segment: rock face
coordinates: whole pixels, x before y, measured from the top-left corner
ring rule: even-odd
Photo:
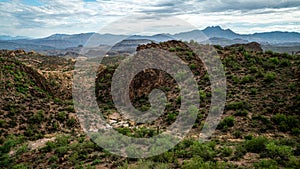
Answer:
[[[165,71],[150,68],[142,70],[131,79],[129,86],[120,86],[118,91],[119,99],[124,99],[125,97],[122,91],[123,88],[129,87],[129,95],[130,101],[135,108],[136,109],[142,112],[149,110],[151,107],[149,99],[150,94],[155,88],[163,91],[166,97],[168,106],[164,111],[164,115],[160,117],[155,123],[158,126],[164,126],[168,123],[166,119],[168,114],[178,112],[180,108],[180,97],[180,88],[174,77],[173,77]],[[188,45],[180,41],[172,41],[164,42],[158,44],[154,43],[151,43],[138,46],[136,54],[131,58],[139,60],[136,62],[128,62],[129,67],[139,67],[141,63],[146,64],[149,62],[167,67],[164,63],[177,63],[177,58],[179,62],[191,68],[192,73],[197,75],[195,80],[199,83],[201,78],[205,75],[206,71],[203,63]],[[115,103],[115,100],[112,100],[111,90],[111,82],[116,69],[120,70],[119,63],[115,63],[113,64],[108,64],[98,75],[96,81],[96,93],[98,100],[99,107],[105,107],[105,109],[112,110],[112,112],[117,112],[111,103]],[[131,73],[128,69],[122,69],[122,74],[127,75],[120,77],[119,81],[125,81],[130,77]],[[130,118],[125,117],[120,114],[120,120],[112,119],[110,114],[103,116],[108,116],[108,119],[123,122],[127,125]],[[148,57],[151,57],[150,61],[144,62],[139,62]],[[175,62],[168,55],[176,57]],[[113,121],[107,121],[114,126]],[[117,124],[117,125],[125,126],[122,124]],[[205,86],[204,83],[201,88]],[[114,116],[118,116],[115,113]]]
[[[260,44],[256,42],[250,42],[252,43],[244,44],[237,44],[225,47],[226,48],[232,48],[241,47],[245,47],[243,48],[247,51],[256,52],[263,52],[263,50]]]

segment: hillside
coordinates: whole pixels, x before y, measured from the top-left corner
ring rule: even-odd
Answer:
[[[263,52],[260,45],[256,43],[223,47],[219,46],[214,46],[224,66],[227,82],[226,104],[222,119],[210,141],[201,144],[198,140],[200,131],[205,126],[204,122],[209,111],[211,99],[211,91],[209,77],[203,64],[189,46],[196,46],[204,52],[214,47],[192,43],[188,45],[182,42],[174,40],[157,44],[153,43],[140,45],[137,50],[158,49],[168,52],[177,56],[191,69],[199,86],[200,104],[196,122],[186,138],[172,149],[160,155],[144,159],[134,159],[116,156],[97,146],[82,130],[75,113],[73,105],[71,89],[75,60],[56,57],[52,57],[32,52],[1,50],[0,55],[0,94],[0,128],[1,134],[0,145],[0,166],[7,168],[20,168],[24,166],[30,168],[196,168],[300,168],[300,91],[300,57],[295,55],[281,54],[270,52]],[[176,119],[182,98],[179,91],[178,85],[170,75],[156,69],[148,69],[136,75],[130,86],[130,100],[138,110],[145,111],[150,108],[149,95],[153,89],[158,88],[165,92],[167,97],[167,105],[163,115],[152,123],[138,124],[127,119],[117,112],[112,101],[110,88],[112,76],[124,57],[109,57],[104,59],[96,79],[96,89],[97,101],[108,123],[119,132],[130,137],[145,138],[152,137],[166,130]],[[161,60],[166,59],[163,55],[158,55]]]

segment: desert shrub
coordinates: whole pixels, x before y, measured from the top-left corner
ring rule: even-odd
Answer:
[[[17,92],[25,94],[28,92],[28,86],[23,85],[21,86],[17,86],[16,89]]]
[[[222,50],[224,48],[220,45],[214,45],[214,49],[215,48],[219,50]]]
[[[290,85],[288,86],[291,91],[296,91],[297,87],[298,89],[297,84],[293,83],[290,83],[292,84],[288,84]]]
[[[273,72],[267,72],[264,76],[264,80],[267,82],[273,82],[276,78],[276,74]]]
[[[273,55],[273,51],[269,50],[265,51],[265,54]]]
[[[300,161],[299,157],[291,156],[291,157],[287,163],[285,164],[286,168],[298,168],[299,169],[300,167]]]
[[[55,148],[56,146],[56,144],[54,142],[50,141],[46,142],[46,143],[45,147],[41,148],[41,151],[44,152],[49,152]]]
[[[139,138],[144,137],[151,137],[155,135],[156,131],[156,130],[144,127],[142,127],[140,128],[135,130],[135,137],[141,137]]]
[[[239,110],[233,115],[236,116],[244,116],[244,117],[248,115],[248,111],[246,110]]]
[[[176,121],[177,115],[176,113],[170,113],[167,115],[167,119],[168,123],[170,123],[174,121],[175,119]]]
[[[73,117],[71,117],[71,118],[67,120],[67,126],[72,127],[74,127],[76,123],[76,119]]]
[[[162,163],[154,162],[150,160],[140,160],[134,165],[128,165],[128,164],[127,160],[122,166],[118,167],[118,169],[129,169],[127,168],[134,169],[165,169],[172,168],[168,165],[170,164]]]
[[[31,168],[27,165],[29,164],[22,163],[21,164],[17,164],[13,166],[12,165],[12,169],[26,169]]]
[[[236,76],[231,76],[231,78],[235,84],[239,83],[240,81],[240,79]]]
[[[192,159],[188,161],[184,161],[183,165],[182,166],[183,169],[220,169],[229,168],[233,168],[235,167],[231,164],[224,162],[218,162],[206,161],[198,157],[196,158],[192,158]]]
[[[256,78],[260,78],[264,77],[264,73],[262,69],[258,69],[258,70],[255,76]]]
[[[68,151],[68,147],[67,146],[64,146],[56,148],[55,152],[59,157],[63,157],[67,152]]]
[[[132,133],[130,128],[126,127],[122,127],[124,128],[117,128],[116,130],[120,133],[127,136],[131,136]]]
[[[248,136],[247,134],[244,138],[245,140],[249,140],[253,139],[253,137],[250,133]]]
[[[221,152],[223,157],[227,157],[231,156],[233,152],[232,148],[225,146],[223,147]]]
[[[277,65],[278,63],[279,65],[279,61],[278,57],[272,57],[274,58],[269,58],[269,60],[268,61],[272,63]]]
[[[234,117],[233,116],[230,116],[226,117],[218,124],[217,129],[225,129],[229,127],[233,127],[234,125]]]
[[[250,75],[247,75],[243,77],[241,81],[242,84],[250,83],[255,81],[255,77],[254,77]]]
[[[194,143],[190,148],[190,150],[193,156],[196,157],[200,157],[205,160],[207,161],[208,160],[214,160],[212,159],[216,156],[215,147],[216,143],[214,142],[210,142],[203,144],[205,143],[195,142]]]
[[[245,47],[243,46],[239,46],[238,49],[239,52],[241,52],[245,51]]]
[[[286,131],[290,131],[294,129],[296,132],[296,128],[300,127],[299,126],[300,121],[299,120],[297,116],[287,116],[283,114],[277,113],[279,114],[274,115],[271,119],[275,124],[279,126],[279,130],[284,132]]]
[[[236,145],[236,150],[233,157],[232,156],[232,160],[238,160],[244,156],[247,152],[246,148],[242,145],[238,145],[237,147]]]
[[[258,91],[259,90],[255,88],[251,88],[250,91],[251,96],[252,95],[256,95]]]
[[[282,163],[289,160],[289,158],[293,155],[293,151],[292,147],[291,147],[284,145],[277,145],[273,142],[271,142],[266,145],[266,156],[272,158],[270,159],[274,159],[279,162]]]
[[[0,127],[4,127],[5,123],[6,123],[5,120],[1,119],[0,120]]]
[[[44,121],[44,111],[42,110],[37,111],[29,120],[31,123],[40,123],[40,122]]]
[[[101,163],[102,161],[99,159],[95,159],[92,163],[92,165],[96,165]]]
[[[150,159],[155,162],[167,163],[171,163],[175,161],[176,160],[173,152],[168,151],[164,153],[153,157]]]
[[[189,66],[191,70],[195,70],[196,69],[196,65],[193,63],[189,65]]]
[[[144,112],[149,110],[150,108],[150,106],[146,105],[142,105],[142,107],[140,107],[140,110]]]
[[[257,169],[277,169],[279,168],[277,163],[276,161],[271,159],[267,160],[263,159],[265,160],[262,160],[256,163],[254,163],[254,167]]]
[[[268,139],[264,137],[257,137],[255,138],[254,138],[245,142],[245,147],[248,152],[257,153],[259,153],[265,150],[266,148],[266,144],[268,143]]]
[[[266,117],[262,115],[256,115],[252,117],[252,120],[258,120],[262,122],[264,123],[262,124],[269,125],[271,124],[270,120]]]
[[[59,112],[57,115],[57,119],[62,122],[63,121],[66,119],[66,113],[64,112]]]
[[[58,146],[66,146],[68,144],[69,140],[70,137],[66,135],[61,135],[57,137],[55,141],[57,147]],[[51,144],[50,142],[49,144]]]
[[[55,155],[52,155],[49,159],[49,163],[51,163],[58,162],[59,158]]]
[[[69,112],[75,112],[75,110],[73,105],[70,105],[66,107],[65,110]]]
[[[282,59],[280,63],[280,66],[285,67],[292,65],[291,64],[290,60],[286,59]]]
[[[205,92],[206,91],[200,90],[199,89],[199,93],[201,101],[202,101],[207,98],[207,96]]]
[[[170,52],[175,52],[176,50],[176,48],[172,47],[170,48],[169,49]]]
[[[244,101],[240,101],[238,102],[231,102],[226,105],[226,108],[229,110],[235,110],[244,109],[248,109],[249,107],[249,105]]]
[[[24,144],[22,145],[17,149],[16,154],[16,155],[20,155],[28,151],[28,144]]]
[[[255,73],[258,72],[258,68],[255,66],[251,66],[249,69],[251,73]]]
[[[9,168],[9,167],[11,164],[13,160],[11,159],[13,158],[9,158],[11,157],[7,154],[0,154],[0,166]]]
[[[235,132],[234,130],[233,136],[236,138],[242,138],[242,132],[240,130],[236,130]]]

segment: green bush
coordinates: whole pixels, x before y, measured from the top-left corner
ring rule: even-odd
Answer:
[[[266,145],[266,155],[272,159],[274,159],[282,163],[289,160],[292,155],[293,155],[293,151],[292,147],[291,147],[284,145],[277,145],[273,142],[271,142]]]
[[[292,65],[291,64],[290,60],[286,59],[282,59],[280,63],[280,66],[285,67]]]
[[[175,113],[169,113],[167,116],[167,120],[169,123],[175,121],[177,117],[177,114]]]
[[[205,143],[195,142],[194,143],[191,147],[190,149],[191,153],[194,157],[200,157],[206,161],[210,160],[214,160],[212,159],[216,156],[215,147],[216,143],[214,142],[210,142],[203,144]]]
[[[269,159],[271,160],[261,160],[260,162],[256,163],[254,163],[254,167],[257,169],[277,169],[279,168],[277,162],[275,160]]]
[[[22,164],[18,164],[13,166],[12,169],[26,169],[31,168],[27,166],[29,165],[23,163]]]
[[[67,120],[67,126],[72,127],[74,127],[76,123],[76,119],[73,117],[71,117],[71,118]]]
[[[55,152],[59,157],[63,157],[67,152],[68,151],[68,147],[66,146],[61,146],[63,147],[58,147],[55,151]]]
[[[197,66],[193,63],[189,65],[189,66],[191,70],[195,70]]]
[[[295,128],[296,130],[299,126],[300,120],[299,122],[298,116],[287,116],[283,114],[277,113],[279,114],[274,115],[271,119],[276,125],[279,125],[279,130],[284,132],[293,130],[296,131]]]
[[[221,169],[230,168],[234,168],[236,167],[231,164],[223,162],[216,162],[206,161],[198,157],[196,158],[192,158],[192,159],[188,161],[184,161],[183,165],[182,166],[183,169]]]
[[[241,81],[242,84],[251,83],[255,81],[255,77],[254,77],[250,75],[247,75],[243,77]]]
[[[245,147],[248,152],[257,153],[259,153],[265,150],[266,148],[266,144],[268,143],[268,139],[264,137],[256,137],[258,138],[254,138],[245,142]]]
[[[233,136],[237,139],[238,138],[242,138],[242,132],[240,130],[236,130],[235,132],[234,130]]]
[[[279,59],[276,57],[272,57],[274,58],[269,58],[269,62],[276,64],[276,65],[279,64]]]
[[[273,51],[269,50],[265,51],[265,54],[273,55]]]
[[[255,66],[251,66],[249,69],[251,73],[257,73],[258,72],[258,68]]]
[[[228,157],[232,155],[233,151],[230,147],[225,146],[222,148],[222,152],[221,152],[223,157]]]
[[[51,163],[58,162],[59,158],[55,155],[52,155],[49,159],[49,163]]]
[[[218,124],[217,129],[225,129],[229,127],[233,127],[234,125],[234,117],[233,116],[230,116],[226,117]]]
[[[170,48],[169,49],[170,52],[175,52],[176,50],[176,48],[172,47]]]
[[[276,74],[273,72],[267,72],[264,76],[264,80],[267,82],[273,82],[276,78]]]
[[[44,115],[45,117],[44,112],[43,110],[40,110],[38,111],[29,119],[31,123],[40,123],[44,121]]]
[[[57,115],[57,119],[62,122],[63,121],[66,119],[66,113],[64,112],[59,112]]]
[[[229,110],[235,110],[244,109],[248,109],[248,105],[245,101],[242,101],[238,102],[231,102],[226,105],[226,108]]]
[[[256,95],[258,91],[259,90],[255,88],[251,88],[250,91],[251,96],[252,95]]]
[[[239,110],[233,115],[236,116],[242,116],[246,117],[248,115],[248,111],[246,110]]]

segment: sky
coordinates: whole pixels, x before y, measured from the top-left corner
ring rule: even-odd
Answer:
[[[218,25],[225,29],[230,29],[237,33],[248,34],[258,32],[283,31],[296,32],[300,32],[300,0],[194,0],[48,0],[0,0],[0,35],[22,36],[35,37],[45,37],[56,33],[67,34],[73,34],[91,32],[126,34],[130,33],[141,34],[174,33],[186,31],[194,29],[203,29],[209,26],[214,26]]]

